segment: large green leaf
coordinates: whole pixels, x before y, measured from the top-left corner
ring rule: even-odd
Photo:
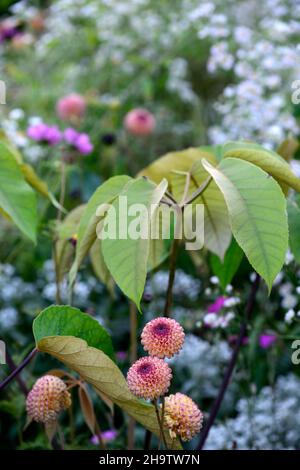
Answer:
[[[94,193],[88,202],[85,210],[81,218],[78,230],[77,238],[76,253],[75,259],[70,274],[70,283],[72,284],[75,280],[76,275],[80,265],[95,241],[97,237],[96,228],[101,218],[101,217],[96,214],[98,208],[103,204],[112,202],[113,200],[122,190],[131,179],[129,176],[123,175],[119,175],[111,178],[101,185]]]
[[[0,142],[0,206],[5,213],[8,214],[21,231],[34,242],[36,242],[37,222],[37,205],[36,196],[34,192],[26,182],[18,165],[7,146]]]
[[[210,259],[210,263],[214,274],[218,277],[220,284],[223,290],[225,290],[227,286],[231,282],[237,271],[243,258],[243,252],[239,246],[233,238],[232,241],[225,255],[223,263],[218,256],[212,255]]]
[[[224,158],[237,158],[245,160],[258,166],[275,178],[285,191],[285,186],[291,187],[300,192],[300,179],[294,174],[286,161],[279,155],[256,144],[237,142],[229,142],[223,146],[223,154]]]
[[[145,223],[148,227],[155,211],[167,188],[167,182],[165,179],[157,186],[153,183],[143,178],[139,178],[129,183],[121,194],[114,202],[108,211],[104,223],[109,220],[115,220],[116,229],[115,240],[111,237],[105,237],[102,241],[102,250],[105,263],[118,286],[140,309],[140,302],[144,289],[147,273],[147,264],[149,253],[150,238],[149,234],[145,237],[139,236],[134,239],[128,234],[129,228],[134,221],[139,221],[138,225],[141,227]],[[142,213],[133,215],[129,215],[132,206],[137,203],[141,204],[146,210]],[[120,214],[121,202],[121,198],[126,198],[128,211]]]
[[[83,379],[92,385],[101,396],[109,397],[112,402],[118,406],[146,428],[157,436],[161,435],[157,421],[154,406],[136,398],[130,391],[123,375],[120,370],[110,358],[100,350],[90,346],[84,340],[70,336],[60,336],[58,337],[50,337],[40,338],[37,344],[39,351],[47,353],[51,355],[79,374]],[[166,429],[165,434],[169,448],[178,449],[182,448],[177,440],[172,441]]]
[[[36,343],[38,344],[44,337],[73,336],[86,341],[89,346],[102,350],[105,354],[112,358],[114,358],[113,348],[111,338],[105,329],[94,319],[89,315],[82,312],[78,309],[70,306],[58,306],[54,305],[47,308],[40,313],[35,319],[33,323],[33,331]]]
[[[216,169],[207,162],[203,161],[204,166],[214,179],[224,196],[228,209],[232,231],[235,238],[243,250],[252,266],[266,281],[270,290],[274,279],[283,265],[288,245],[288,230],[285,198],[280,188],[274,179],[258,167],[246,161],[230,158],[225,158]]]
[[[290,248],[297,262],[300,263],[300,208],[297,201],[288,200],[287,205],[288,211],[289,233],[289,238]]]

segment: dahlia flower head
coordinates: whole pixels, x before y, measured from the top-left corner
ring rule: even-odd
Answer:
[[[165,357],[170,358],[179,352],[183,345],[185,336],[184,331],[180,324],[173,319],[163,317],[159,317],[152,320],[146,324],[142,332],[141,338],[141,342],[145,350],[152,356],[156,356],[163,359]]]
[[[170,436],[174,440],[177,436],[183,441],[190,441],[194,436],[200,432],[203,421],[203,414],[191,398],[181,393],[177,393],[165,397],[164,418],[165,423],[169,430]]]
[[[127,131],[133,135],[142,136],[146,136],[150,134],[154,131],[156,124],[155,119],[152,113],[145,109],[141,108],[136,108],[127,113],[124,120],[124,125]]]
[[[165,395],[169,389],[172,376],[172,371],[165,361],[157,357],[146,356],[136,361],[130,368],[127,374],[127,381],[129,389],[135,396],[153,401],[159,397]]]
[[[84,116],[86,109],[86,102],[84,97],[75,93],[67,95],[58,100],[56,107],[57,114],[60,119],[66,121],[78,120]]]
[[[26,400],[26,407],[28,415],[32,420],[46,424],[56,421],[60,412],[68,408],[71,404],[71,396],[67,389],[67,387],[63,380],[58,377],[50,375],[46,375],[38,379],[29,393]]]

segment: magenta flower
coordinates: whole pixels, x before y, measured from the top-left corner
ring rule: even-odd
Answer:
[[[277,338],[278,337],[274,334],[269,334],[265,333],[259,336],[259,343],[260,347],[264,349],[268,349],[270,347],[276,342]]]
[[[67,128],[64,132],[64,139],[66,143],[73,147],[80,153],[84,155],[91,153],[93,149],[93,145],[91,143],[88,135],[84,133],[78,133],[75,129],[71,128]]]
[[[100,435],[101,439],[106,443],[112,441],[116,439],[117,435],[117,431],[116,431],[112,429],[101,432]],[[95,445],[99,445],[99,436],[97,435],[93,435],[91,439],[90,438],[91,443]]]
[[[226,297],[222,296],[221,296],[217,298],[214,303],[208,306],[207,311],[209,313],[217,313],[223,308]]]
[[[127,358],[127,352],[125,351],[118,351],[117,353],[116,351],[116,356],[119,361],[125,361]]]
[[[61,133],[57,127],[58,126],[49,126],[44,123],[41,123],[31,126],[27,129],[27,133],[28,137],[35,141],[47,144],[52,146],[57,144],[61,141],[62,137]]]

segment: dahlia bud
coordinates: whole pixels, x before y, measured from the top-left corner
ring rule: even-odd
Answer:
[[[56,107],[57,113],[60,119],[68,121],[77,120],[83,117],[85,113],[86,109],[86,103],[85,99],[81,95],[73,93],[69,95],[62,97],[57,103]]]
[[[57,420],[58,414],[63,410],[68,408],[71,404],[71,396],[67,389],[66,384],[58,377],[50,375],[46,375],[37,380],[27,397],[26,404],[27,413],[32,420],[46,424]]]
[[[166,357],[170,358],[175,354],[179,352],[183,344],[185,336],[183,329],[180,324],[173,319],[162,317],[158,317],[146,324],[142,332],[141,338],[141,342],[143,345],[145,350],[152,356],[156,356],[162,358]]]
[[[164,415],[164,421],[169,430],[170,435],[172,439],[179,437],[184,441],[190,441],[195,435],[199,433],[201,429],[203,420],[203,414],[191,398],[181,393],[176,393],[165,398]]]
[[[156,125],[154,116],[147,110],[140,108],[136,108],[129,112],[125,117],[124,121],[124,125],[127,131],[133,135],[146,136],[150,134],[154,131]]]
[[[172,376],[172,372],[169,366],[163,360],[156,357],[143,357],[134,363],[129,370],[127,376],[127,382],[130,390],[136,397],[147,399],[154,400],[163,395],[166,394],[169,388]]]

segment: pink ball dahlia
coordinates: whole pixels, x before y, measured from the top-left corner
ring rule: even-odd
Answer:
[[[146,351],[152,356],[156,356],[162,358],[166,357],[170,358],[182,348],[185,336],[183,329],[180,324],[173,319],[162,317],[158,317],[146,324],[142,332],[141,341]]]
[[[32,420],[46,424],[56,420],[60,411],[68,408],[71,404],[71,398],[70,394],[67,390],[66,384],[58,377],[50,375],[46,375],[37,380],[27,397],[26,404],[27,413]]]
[[[164,421],[169,430],[170,435],[172,439],[179,437],[184,441],[190,441],[195,435],[199,433],[201,429],[203,420],[203,414],[191,398],[181,393],[176,393],[165,398],[165,404]]]
[[[57,113],[60,119],[65,120],[77,120],[83,117],[85,113],[86,109],[86,103],[85,99],[80,94],[72,93],[61,98],[57,103],[56,107]]]
[[[137,108],[130,111],[125,117],[124,121],[124,125],[127,131],[133,135],[146,136],[150,134],[154,131],[156,125],[154,116],[147,110],[142,108]]]
[[[156,357],[143,357],[134,363],[129,370],[127,376],[127,382],[130,390],[136,397],[147,399],[154,400],[163,395],[166,394],[169,388],[172,376],[172,372],[169,366],[163,360]]]

